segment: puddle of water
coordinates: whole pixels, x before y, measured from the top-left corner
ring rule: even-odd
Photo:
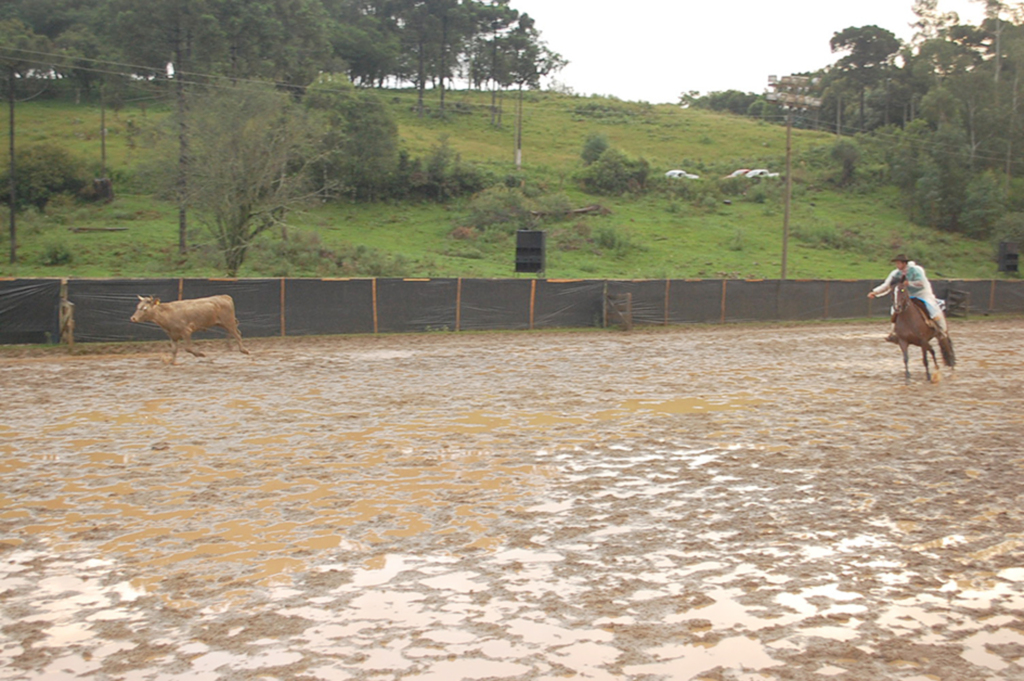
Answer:
[[[1024,634],[1015,629],[1002,628],[994,632],[981,631],[963,640],[964,651],[961,655],[966,660],[972,664],[990,669],[995,672],[1001,672],[1009,666],[1009,662],[990,650],[989,646],[1009,645],[1019,650],[1024,644]]]
[[[747,670],[756,671],[786,664],[769,656],[760,642],[744,637],[730,637],[722,640],[714,645],[669,645],[647,650],[648,653],[663,660],[655,663],[625,666],[622,671],[629,675],[638,675],[645,674],[666,676],[675,679],[690,679],[701,673],[712,671],[716,667],[721,667],[727,670]]]

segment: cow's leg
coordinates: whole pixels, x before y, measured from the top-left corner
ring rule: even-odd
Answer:
[[[237,319],[230,322],[220,325],[226,329],[231,336],[235,339],[241,352],[245,354],[250,354],[250,352],[243,346],[240,332],[237,325]]]
[[[183,339],[185,342],[185,350],[197,357],[205,357],[205,354],[193,347],[191,335],[194,330],[190,324],[183,334]]]
[[[176,357],[178,349],[178,340],[171,337],[172,351],[171,357],[169,363],[170,365],[174,365],[176,362]]]

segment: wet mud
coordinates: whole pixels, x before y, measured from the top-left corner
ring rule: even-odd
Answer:
[[[899,350],[883,341],[884,324],[689,328],[625,333],[560,332],[247,340],[253,355],[243,356],[220,341],[200,344],[207,357],[178,356],[179,366],[167,366],[165,343],[121,355],[0,354],[0,480],[0,679],[173,679],[594,680],[835,681],[1024,679],[1024,321],[951,322],[960,364],[929,384],[916,354],[907,386]]]

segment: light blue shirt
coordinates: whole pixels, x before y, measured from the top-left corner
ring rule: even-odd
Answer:
[[[909,296],[918,299],[925,303],[931,317],[935,317],[943,313],[935,296],[930,283],[923,268],[910,260],[906,270],[906,277]],[[876,295],[884,295],[891,291],[904,274],[897,268],[892,271],[881,285],[873,289]]]

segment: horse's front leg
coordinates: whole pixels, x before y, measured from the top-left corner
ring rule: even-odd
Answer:
[[[926,378],[930,383],[932,379],[929,367],[928,357],[928,353],[931,347],[925,344],[922,348],[922,358],[926,374]]]
[[[908,385],[910,382],[909,359],[908,356],[908,346],[905,342],[901,340],[899,344],[902,352],[905,369],[905,380]]]

